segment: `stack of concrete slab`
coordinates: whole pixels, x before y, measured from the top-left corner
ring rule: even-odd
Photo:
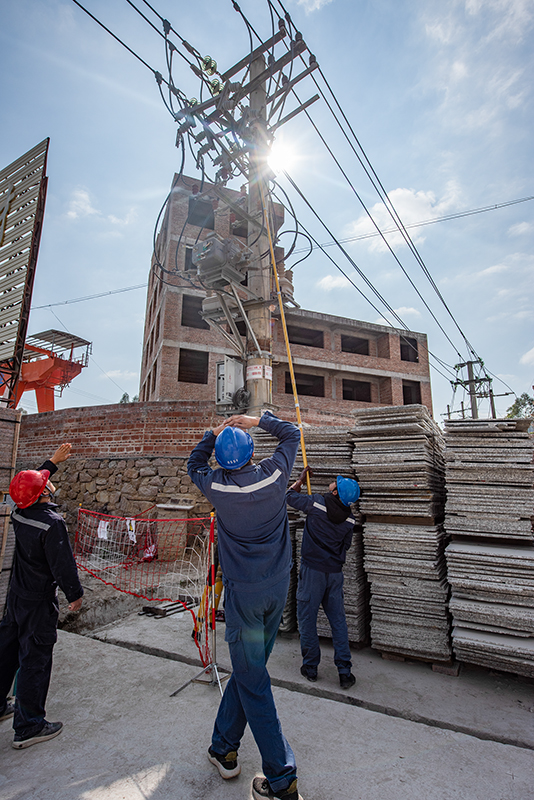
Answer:
[[[347,552],[344,570],[344,600],[348,631],[350,644],[357,647],[366,644],[368,640],[369,616],[369,589],[363,565],[363,538],[361,525],[357,525],[353,537],[351,546]],[[327,617],[322,608],[320,608],[317,623],[318,634],[331,639],[331,630]],[[297,527],[297,555],[298,567],[300,567],[300,557],[303,529],[303,524]]]
[[[351,432],[354,442],[353,465],[362,489],[360,509],[364,515],[364,567],[371,585],[371,645],[383,652],[438,662],[449,661],[451,657],[448,599],[449,590],[446,578],[445,533],[441,522],[444,510],[444,444],[441,431],[424,405],[359,410],[355,412],[356,424]]]
[[[534,466],[532,462],[534,441],[528,434],[529,419],[510,420],[470,420],[445,423],[447,499],[447,532],[464,536],[511,540],[533,543],[531,518],[534,511]]]
[[[313,471],[313,491],[323,493],[328,492],[328,487],[338,474],[348,477],[354,477],[351,463],[352,445],[346,428],[341,427],[305,426],[304,433],[307,460]],[[269,434],[258,428],[254,428],[252,434],[255,445],[254,458],[256,462],[271,455],[276,448],[277,440]],[[291,482],[296,480],[303,468],[302,451],[299,449],[291,477]]]
[[[534,556],[532,518],[534,512],[533,463],[534,441],[528,434],[529,420],[478,420],[446,423],[446,455],[448,494],[446,509],[446,528],[454,537],[446,551],[449,581],[452,587],[451,609],[453,616],[453,646],[456,656],[463,661],[534,677]]]
[[[366,515],[412,517],[436,519],[443,515],[444,493],[444,445],[442,432],[423,405],[361,409],[354,413],[356,424],[351,432],[355,446],[353,453],[353,465],[363,489],[360,505],[361,512]]]

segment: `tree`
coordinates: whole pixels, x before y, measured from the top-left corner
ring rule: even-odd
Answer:
[[[507,418],[511,418],[534,417],[534,397],[529,396],[527,393],[523,393],[519,398],[518,396],[512,406],[507,409],[506,416]]]

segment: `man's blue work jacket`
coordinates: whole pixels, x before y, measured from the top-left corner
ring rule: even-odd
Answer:
[[[36,503],[25,509],[15,508],[11,515],[15,534],[15,553],[10,588],[11,593],[26,600],[39,601],[53,598],[59,585],[69,602],[73,602],[81,597],[84,593],[78,577],[77,569],[64,520],[56,510],[58,505],[51,503]],[[54,462],[46,461],[39,469],[48,469],[51,475],[58,471]]]
[[[264,412],[258,426],[280,440],[275,453],[257,464],[250,464],[235,470],[211,469],[208,463],[214,447],[216,438],[212,431],[207,431],[188,459],[188,476],[213,505],[217,513],[219,559],[226,584],[239,591],[261,590],[268,588],[284,578],[290,570],[292,557],[285,497],[290,474],[294,463],[300,439],[299,429],[290,422],[280,420],[269,412]]]
[[[346,552],[351,544],[355,520],[350,516],[342,522],[334,523],[329,519],[324,495],[319,494],[305,495],[289,489],[287,493],[287,503],[292,507],[306,513],[307,517],[303,533],[301,556],[301,562],[311,569],[326,573],[341,572],[345,562]]]

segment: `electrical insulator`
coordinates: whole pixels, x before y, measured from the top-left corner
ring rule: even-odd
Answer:
[[[205,73],[210,76],[214,75],[217,70],[217,62],[207,54],[202,61],[202,68]]]
[[[222,83],[217,79],[213,79],[210,83],[209,85],[210,91],[213,96],[219,95],[221,93],[222,89]]]

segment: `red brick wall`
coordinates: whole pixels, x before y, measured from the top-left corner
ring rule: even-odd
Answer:
[[[73,445],[73,454],[79,457],[113,457],[133,455],[160,455],[187,456],[204,431],[219,423],[221,418],[216,416],[213,402],[201,401],[186,403],[175,401],[164,401],[159,403],[144,402],[59,410],[54,412],[24,416],[22,423],[18,454],[20,460],[35,462],[50,456],[61,442],[70,441]]]

